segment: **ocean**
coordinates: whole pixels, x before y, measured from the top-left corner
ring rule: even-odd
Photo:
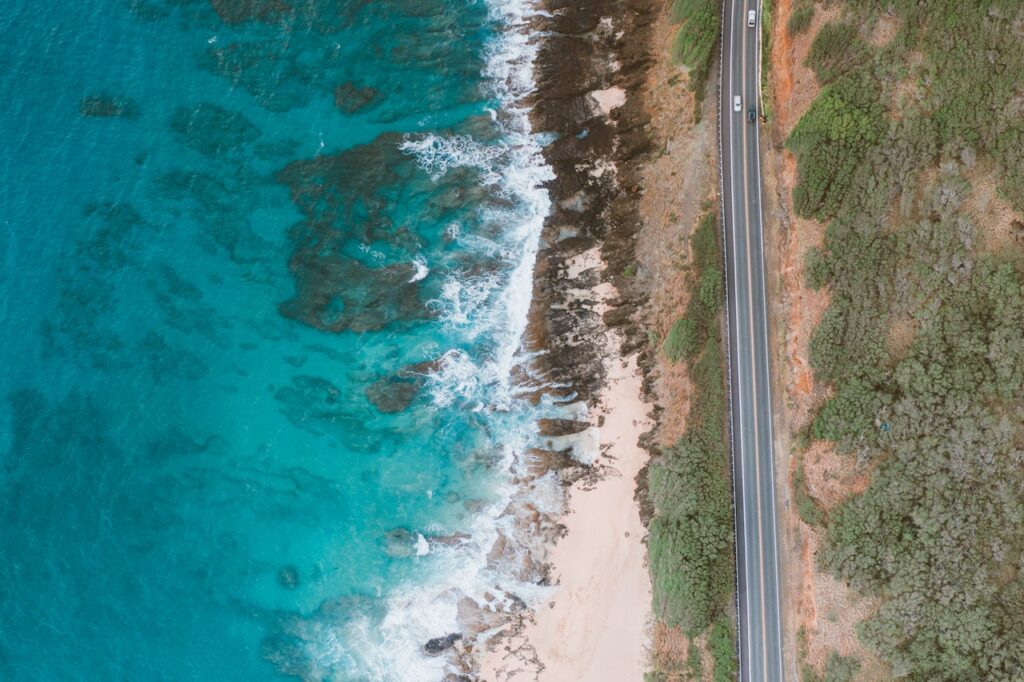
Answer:
[[[425,649],[425,642],[457,632],[460,600],[501,599],[510,577],[489,557],[515,484],[508,469],[536,439],[535,419],[542,410],[513,381],[530,302],[533,264],[548,203],[540,139],[531,133],[524,98],[532,88],[529,6],[501,0],[96,0],[90,2],[11,0],[0,15],[0,186],[0,363],[0,680],[441,680],[452,662]]]

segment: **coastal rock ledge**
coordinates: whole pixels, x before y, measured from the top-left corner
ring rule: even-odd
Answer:
[[[640,224],[641,169],[653,147],[643,91],[652,56],[650,50],[652,26],[661,7],[651,0],[597,0],[586,3],[551,0],[540,3],[531,28],[541,41],[535,66],[536,90],[531,100],[533,130],[553,138],[543,153],[555,176],[547,185],[553,207],[544,225],[534,273],[534,288],[524,345],[532,365],[517,372],[521,384],[537,402],[543,396],[563,404],[565,414],[538,423],[544,449],[531,450],[512,472],[522,491],[504,511],[513,532],[500,532],[489,557],[491,569],[539,585],[550,584],[549,549],[566,532],[559,520],[539,511],[530,499],[535,483],[554,474],[565,492],[574,483],[598,482],[608,470],[580,453],[597,444],[598,398],[606,383],[609,329],[621,341],[620,356],[636,355],[643,375],[650,364],[646,336],[634,318],[647,301],[647,294],[629,273],[636,260],[634,250]],[[514,600],[515,608],[501,608],[467,599],[458,607],[467,624],[460,638],[440,637],[430,641],[451,657],[459,673],[478,679],[482,657],[498,651],[516,669],[543,669],[534,652],[510,644],[533,616],[517,596],[505,594],[500,601]]]

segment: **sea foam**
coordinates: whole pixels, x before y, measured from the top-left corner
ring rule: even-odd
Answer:
[[[486,47],[484,76],[490,95],[500,103],[500,112],[491,112],[503,132],[500,140],[484,143],[463,135],[408,135],[399,146],[437,181],[453,168],[472,167],[481,171],[481,182],[510,202],[510,208],[488,209],[484,222],[502,227],[494,239],[466,234],[455,224],[449,231],[463,249],[499,259],[506,264],[498,273],[480,276],[453,273],[444,282],[440,296],[429,305],[448,327],[459,329],[466,340],[487,339],[486,352],[472,355],[459,347],[443,352],[426,385],[437,408],[455,405],[484,417],[495,450],[492,502],[472,516],[466,539],[456,543],[435,543],[419,534],[416,549],[418,560],[431,562],[426,576],[395,587],[387,598],[387,611],[376,632],[365,617],[354,620],[334,644],[345,651],[333,651],[333,657],[357,658],[359,671],[373,679],[422,682],[442,679],[454,663],[443,656],[427,656],[423,646],[428,640],[460,632],[459,601],[466,599],[498,609],[512,609],[511,594],[531,602],[551,588],[518,582],[512,574],[488,561],[488,554],[501,534],[510,538],[515,532],[515,520],[505,513],[517,489],[509,472],[535,442],[537,409],[520,397],[512,378],[514,367],[529,363],[521,348],[532,296],[534,267],[542,228],[551,204],[543,184],[554,176],[542,156],[541,139],[532,133],[525,98],[534,89],[533,66],[538,44],[530,38],[529,18],[540,13],[531,3],[488,0],[489,16],[503,28]],[[563,498],[559,482],[551,475],[534,482],[531,503],[543,513],[558,513]]]

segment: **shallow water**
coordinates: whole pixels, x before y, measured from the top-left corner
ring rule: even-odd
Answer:
[[[508,490],[507,463],[532,438],[532,410],[508,387],[529,300],[530,270],[548,197],[537,185],[549,176],[515,100],[529,89],[529,54],[518,7],[465,0],[330,1],[211,0],[107,0],[43,3],[15,0],[0,15],[0,138],[4,142],[0,293],[0,528],[0,678],[12,680],[259,680],[291,675],[312,679],[437,679],[444,662],[420,656],[423,642],[455,628],[454,587],[472,593]]]

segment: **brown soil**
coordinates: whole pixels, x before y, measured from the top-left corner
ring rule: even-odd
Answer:
[[[877,48],[886,46],[895,36],[899,28],[899,19],[895,14],[887,13],[880,16],[868,37],[868,43]]]
[[[841,8],[833,4],[825,5],[817,4],[810,27],[798,36],[791,37],[785,28],[793,9],[793,0],[780,0],[773,28],[771,60],[772,64],[773,94],[774,101],[772,131],[778,141],[784,140],[818,94],[820,87],[812,70],[803,64],[812,42],[822,25],[841,15]]]
[[[903,358],[906,354],[913,342],[920,325],[918,321],[907,313],[892,320],[886,345],[889,352],[894,358]]]
[[[652,341],[660,347],[670,327],[685,312],[689,295],[690,236],[700,214],[702,202],[714,192],[717,166],[715,125],[714,88],[709,87],[701,122],[695,125],[692,120],[694,96],[688,89],[684,70],[671,64],[668,55],[675,27],[668,21],[668,5],[653,26],[653,52],[658,58],[648,73],[646,96],[650,117],[654,153],[642,173],[643,190],[639,208],[643,225],[636,246],[640,283],[649,294],[646,317]],[[662,410],[655,442],[660,445],[673,444],[684,432],[689,409],[691,388],[685,363],[672,363],[656,351],[648,378],[656,403]]]
[[[771,55],[773,99],[772,144],[765,154],[765,186],[769,272],[776,273],[769,285],[774,290],[772,311],[773,373],[777,380],[777,482],[780,500],[782,542],[780,548],[784,580],[783,599],[787,678],[799,679],[799,664],[808,663],[820,672],[830,652],[856,656],[863,664],[858,680],[886,679],[884,666],[861,646],[854,631],[855,624],[871,614],[878,604],[860,597],[848,587],[817,568],[815,557],[821,539],[820,530],[804,524],[797,515],[791,482],[799,454],[791,446],[791,436],[809,424],[816,411],[828,396],[828,389],[815,382],[809,360],[809,341],[829,302],[828,291],[812,291],[805,283],[805,254],[809,248],[823,243],[824,224],[794,216],[791,196],[796,180],[796,159],[780,146],[821,90],[812,71],[803,64],[815,35],[823,24],[841,14],[837,5],[817,5],[810,30],[791,38],[785,28],[793,8],[793,0],[780,0],[775,21]],[[829,443],[815,442],[804,455],[804,467],[809,493],[827,510],[867,487],[871,473],[857,470],[853,458],[837,454]],[[797,660],[797,632],[802,629],[806,638],[806,660]]]
[[[689,641],[679,628],[670,628],[663,623],[659,622],[655,625],[653,637],[653,646],[658,666],[664,669],[681,669],[686,665]]]
[[[847,499],[864,491],[870,482],[870,471],[858,469],[853,455],[839,455],[829,443],[822,441],[815,441],[803,454],[806,482],[809,494],[827,511],[834,508]]]
[[[924,99],[926,92],[921,80],[922,66],[924,62],[924,54],[919,51],[911,51],[907,56],[903,64],[907,71],[907,75],[892,85],[888,92],[888,113],[892,119],[901,119],[905,112],[920,104]]]
[[[979,245],[984,252],[1005,255],[1009,252],[1019,252],[1024,246],[1024,215],[1018,212],[1004,199],[997,192],[998,181],[997,171],[987,163],[979,163],[966,174],[971,186],[971,190],[964,204],[964,209],[976,225],[985,227],[980,232],[981,243]]]

